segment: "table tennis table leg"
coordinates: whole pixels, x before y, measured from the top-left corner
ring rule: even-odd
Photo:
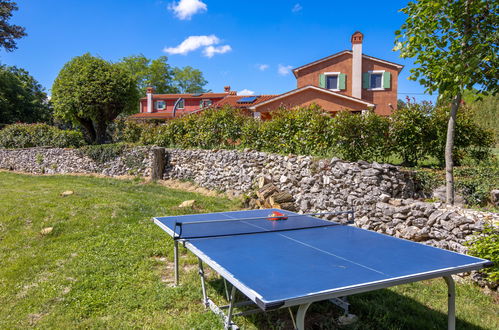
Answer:
[[[174,242],[174,266],[175,286],[178,286],[179,284],[179,267],[178,248],[178,242],[176,239]]]
[[[303,330],[306,328],[304,327],[305,321],[305,315],[311,303],[307,303],[299,306],[296,316],[296,329],[299,330]]]
[[[225,327],[225,329],[230,329],[231,327],[231,320],[233,312],[233,308],[235,303],[236,287],[234,286],[232,286],[232,288],[230,298],[230,302],[229,309],[227,315]]]
[[[455,330],[455,284],[453,279],[451,275],[443,277],[446,282],[448,289],[448,329],[451,330]]]
[[[207,296],[205,280],[204,273],[203,264],[201,259],[199,258],[198,257],[199,267],[199,273],[201,280],[202,289],[203,297],[203,302],[206,308],[207,306],[208,308],[209,304]]]

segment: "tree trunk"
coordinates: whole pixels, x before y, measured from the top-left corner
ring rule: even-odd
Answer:
[[[446,172],[446,203],[450,205],[454,205],[454,188],[453,165],[453,150],[454,146],[455,126],[456,118],[458,109],[460,105],[461,99],[461,93],[459,92],[452,101],[450,115],[448,125],[446,140],[445,154]]]
[[[77,117],[76,118],[86,131],[87,131],[89,139],[90,139],[90,143],[94,143],[96,139],[96,132],[93,125],[92,121],[88,119]]]
[[[96,136],[95,143],[98,144],[104,144],[106,139],[106,135],[107,123],[103,120],[99,120],[95,125]]]

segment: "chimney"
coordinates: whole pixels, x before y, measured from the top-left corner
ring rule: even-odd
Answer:
[[[362,98],[362,50],[363,34],[358,31],[353,34],[351,38],[352,46],[352,54],[353,52],[352,61],[352,96],[358,98]]]
[[[154,88],[152,87],[148,87],[146,88],[147,104],[147,111],[148,113],[152,113],[153,107],[153,98]]]
[[[231,89],[231,87],[229,86],[224,86],[224,91],[225,93],[229,93]]]

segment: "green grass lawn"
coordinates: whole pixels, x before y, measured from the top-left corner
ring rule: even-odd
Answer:
[[[156,184],[145,184],[138,180],[122,180],[75,176],[34,176],[0,172],[0,329],[35,327],[44,328],[193,328],[202,329],[220,328],[221,324],[217,317],[203,309],[195,258],[182,249],[182,263],[181,286],[172,288],[172,242],[164,232],[151,222],[151,216],[232,210],[239,208],[239,202],[217,197],[210,197],[169,189]],[[432,280],[359,295],[351,297],[352,311],[361,318],[357,323],[343,329],[446,329],[446,287],[443,280]],[[484,294],[473,285],[459,284],[457,288],[457,324],[460,329],[499,329],[498,306],[493,297]],[[290,328],[290,318],[286,310],[276,312],[236,318],[236,323],[245,328]],[[339,309],[327,302],[313,304],[307,315],[306,325],[316,328],[339,328],[333,320],[341,314]],[[209,293],[221,303],[221,282],[213,272],[209,272]],[[198,203],[195,209],[177,209],[177,205],[188,199],[195,199]],[[45,227],[54,227],[49,235],[39,233]],[[59,193],[73,189],[74,195],[63,197]]]

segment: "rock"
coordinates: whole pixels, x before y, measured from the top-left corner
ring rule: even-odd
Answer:
[[[394,206],[401,206],[403,205],[402,200],[403,199],[390,199],[388,203]]]
[[[433,226],[436,222],[437,220],[443,212],[438,210],[432,213],[431,214],[428,219],[428,226]]]
[[[429,231],[427,230],[421,230],[421,229],[414,226],[410,226],[401,232],[401,236],[406,239],[412,240],[418,242],[425,240],[429,238]]]
[[[69,191],[65,191],[60,194],[63,198],[64,197],[69,196],[74,194],[74,191],[68,190]]]
[[[425,218],[421,217],[412,220],[412,225],[413,225],[419,228],[423,228],[426,224],[428,220]]]
[[[499,206],[499,189],[495,189],[490,192],[490,199],[491,203],[495,206]]]
[[[443,202],[446,202],[446,186],[442,185],[433,190],[432,195],[432,197],[437,199]],[[457,192],[455,192],[454,201],[454,205],[457,206],[464,206],[466,203],[466,201],[462,195]]]
[[[381,194],[379,197],[379,201],[385,203],[386,203],[390,200],[390,196],[387,194]]]
[[[183,202],[177,207],[182,208],[193,207],[195,205],[196,201],[194,200],[187,200]]]
[[[40,232],[41,235],[50,235],[48,234],[52,233],[53,229],[53,227],[45,227],[47,228],[43,228]]]

